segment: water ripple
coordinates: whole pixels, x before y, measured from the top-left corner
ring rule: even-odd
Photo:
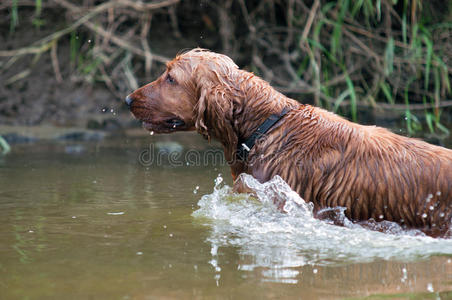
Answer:
[[[389,234],[369,230],[348,221],[347,227],[336,226],[314,218],[312,203],[307,203],[278,176],[266,183],[261,184],[251,176],[242,174],[242,179],[255,193],[257,197],[233,193],[230,187],[222,183],[221,177],[217,178],[213,193],[203,196],[198,203],[199,209],[192,214],[196,218],[201,218],[208,221],[206,225],[211,227],[211,232],[207,240],[215,250],[222,246],[233,246],[238,248],[243,260],[238,269],[251,271],[258,267],[264,267],[263,276],[271,280],[291,283],[298,272],[294,268],[306,265],[339,265],[360,262],[369,262],[381,259],[386,260],[411,261],[429,257],[433,255],[452,255],[452,239],[437,239],[426,236],[413,235],[413,231],[394,231],[399,234]],[[278,210],[274,202],[285,199],[284,211]],[[212,255],[216,262],[216,251]]]

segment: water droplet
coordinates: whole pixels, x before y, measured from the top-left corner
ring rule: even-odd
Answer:
[[[223,181],[222,174],[221,173],[217,175],[219,176],[214,180],[214,182],[216,187],[218,187]]]
[[[402,275],[401,282],[405,282],[407,279],[407,272],[406,268],[402,268]]]
[[[216,256],[218,251],[218,247],[217,245],[213,245],[212,244],[211,253],[212,256]],[[214,260],[213,263],[216,263],[216,260]]]
[[[194,190],[193,191],[194,194],[197,194],[198,190],[199,190],[199,186],[196,186]]]
[[[109,212],[106,214],[111,215],[122,215],[125,213],[123,212]]]
[[[425,214],[424,212],[422,215],[422,218],[426,218],[427,216],[426,212]]]

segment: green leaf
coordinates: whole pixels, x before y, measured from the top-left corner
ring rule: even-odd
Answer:
[[[333,56],[336,56],[336,54],[339,49],[341,41],[342,31],[342,26],[345,15],[348,10],[349,4],[349,0],[344,0],[340,2],[340,6],[341,5],[337,21],[335,22],[331,41],[331,52]]]
[[[406,125],[408,133],[409,136],[413,135],[414,131],[412,127],[412,116],[411,112],[408,107],[405,111],[405,117]]]
[[[41,15],[42,7],[42,0],[35,0],[35,17],[39,17]]]
[[[389,75],[393,72],[394,66],[394,39],[391,37],[388,41],[385,51],[384,69],[384,73],[386,77],[387,76]]]
[[[35,18],[32,20],[32,24],[36,27],[39,28],[47,23],[46,22],[44,19]]]
[[[79,39],[76,32],[74,31],[72,31],[70,37],[70,60],[72,64],[75,64],[78,56],[79,48]]]
[[[434,131],[433,121],[434,117],[432,113],[426,113],[425,118],[426,116],[426,121],[429,129],[432,134]]]
[[[402,19],[402,35],[403,43],[406,44],[407,44],[407,17],[406,13],[407,9],[407,1],[405,0],[404,3]]]
[[[297,73],[298,77],[302,77],[301,76],[306,70],[309,60],[309,56],[305,56],[305,57],[301,63],[300,64],[297,70]]]
[[[424,85],[424,89],[428,91],[430,73],[431,63],[432,59],[433,45],[431,41],[424,35],[423,38],[425,44],[427,48],[427,51],[425,59],[425,64],[426,64],[425,68]]]
[[[18,0],[12,0],[11,9],[11,14],[10,29],[10,33],[13,33],[19,22],[18,9]]]
[[[450,130],[440,123],[436,123],[436,127],[441,131],[446,134],[449,135],[450,131]]]
[[[413,121],[417,119],[416,118],[413,114],[412,115],[410,110],[409,93],[409,87],[411,84],[416,78],[414,77],[410,77],[405,87],[404,92],[404,97],[406,108],[405,113],[405,117],[408,134],[412,136],[416,129],[416,127]]]
[[[377,16],[377,20],[380,21],[381,19],[381,0],[377,0],[376,3]]]
[[[389,87],[387,83],[383,81],[380,84],[381,89],[383,92],[383,93],[390,104],[394,104],[395,102]]]
[[[353,83],[348,74],[346,74],[346,78],[345,76],[347,86],[350,93],[351,107],[351,111],[352,119],[353,121],[357,121],[357,99],[354,86]]]
[[[350,96],[350,90],[348,89],[344,91],[339,95],[334,103],[334,105],[333,112],[337,112],[339,108],[341,103],[349,96]]]
[[[363,4],[364,0],[357,0],[356,2],[355,0],[355,5],[353,7],[351,11],[351,15],[354,17],[359,10],[360,10]]]

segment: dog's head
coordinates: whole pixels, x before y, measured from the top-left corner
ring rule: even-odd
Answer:
[[[167,64],[167,69],[158,79],[136,90],[126,98],[126,102],[134,116],[143,122],[143,126],[148,130],[158,133],[168,133],[179,131],[197,130],[205,136],[209,136],[210,126],[214,119],[218,126],[228,126],[228,124],[220,124],[232,118],[233,104],[234,100],[230,97],[239,91],[239,87],[233,87],[237,84],[231,77],[234,72],[239,70],[235,63],[227,56],[197,48],[179,55]]]

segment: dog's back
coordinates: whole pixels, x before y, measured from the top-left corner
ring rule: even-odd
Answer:
[[[431,235],[442,235],[448,231],[452,214],[452,150],[430,144],[416,139],[400,136],[378,127],[355,124],[322,109],[301,105],[299,110],[292,113],[284,120],[284,130],[257,148],[255,154],[268,147],[275,147],[274,152],[279,154],[270,160],[257,160],[251,173],[258,177],[266,176],[265,181],[277,174],[281,176],[307,201],[313,202],[316,210],[328,207],[346,207],[345,215],[353,220],[367,220],[371,218],[377,221],[383,220],[394,221],[411,228],[419,228]]]

